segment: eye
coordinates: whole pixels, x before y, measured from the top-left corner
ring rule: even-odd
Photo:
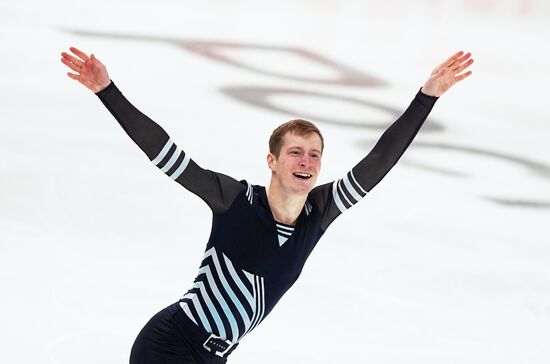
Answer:
[[[301,153],[299,151],[295,150],[293,151],[291,151],[290,154],[294,155],[298,155]]]

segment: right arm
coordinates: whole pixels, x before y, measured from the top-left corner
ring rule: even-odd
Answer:
[[[105,67],[93,54],[89,57],[84,53],[75,48],[70,49],[78,58],[62,52],[62,62],[78,74],[68,73],[69,77],[78,81],[96,94],[130,137],[159,169],[180,184],[203,199],[214,212],[222,212],[226,210],[240,192],[246,188],[245,184],[239,182],[228,176],[201,168],[182,150],[173,142],[165,130],[131,104],[110,79]]]

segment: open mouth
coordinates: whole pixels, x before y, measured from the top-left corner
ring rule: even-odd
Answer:
[[[306,180],[312,177],[312,174],[304,172],[294,172],[293,175],[298,178]]]

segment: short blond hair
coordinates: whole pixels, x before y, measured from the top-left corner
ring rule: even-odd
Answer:
[[[324,148],[324,140],[322,135],[319,129],[311,122],[306,120],[300,119],[295,119],[284,123],[279,126],[273,131],[271,136],[269,140],[269,151],[278,158],[281,149],[284,136],[288,133],[296,134],[301,136],[308,135],[312,133],[318,134],[321,140],[321,153]]]

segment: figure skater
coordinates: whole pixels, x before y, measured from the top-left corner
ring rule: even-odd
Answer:
[[[132,346],[130,364],[224,363],[242,339],[263,321],[279,300],[298,278],[306,260],[325,231],[334,220],[364,197],[394,166],[412,141],[439,97],[455,84],[471,75],[471,71],[464,72],[473,62],[470,53],[458,52],[436,67],[402,115],[385,131],[370,153],[340,179],[314,187],[320,170],[324,146],[322,134],[312,122],[299,119],[288,121],[275,129],[270,138],[266,164],[272,173],[268,188],[202,168],[172,140],[165,130],[131,104],[111,80],[105,66],[95,57],[72,47],[69,54],[63,51],[61,61],[73,71],[67,75],[95,93],[129,136],[157,167],[175,181],[202,199],[211,209],[213,216],[211,233],[200,268],[192,286],[179,300],[159,312],[145,325]]]

